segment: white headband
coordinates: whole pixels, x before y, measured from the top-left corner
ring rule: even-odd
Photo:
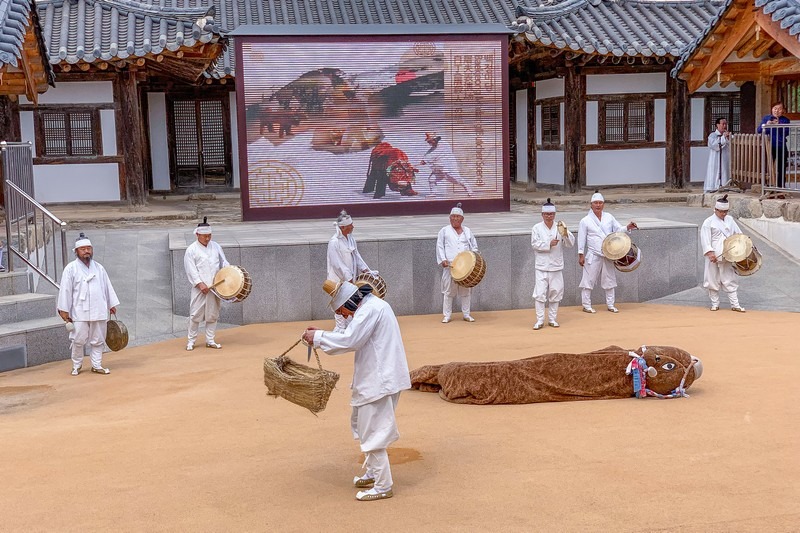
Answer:
[[[350,215],[344,215],[337,219],[337,225],[340,227],[344,227],[352,224],[353,223],[352,219]]]
[[[195,227],[194,234],[197,235],[208,235],[212,234],[212,231],[210,226],[200,226],[196,228]]]
[[[591,198],[591,202],[600,201],[600,202],[604,202],[604,198],[603,195],[598,192],[597,192],[593,194]]]
[[[715,209],[722,210],[726,211],[729,210],[729,202],[723,202],[718,200],[715,204]]]
[[[555,213],[556,209],[555,205],[551,204],[546,204],[542,206],[542,213]]]
[[[84,238],[84,239],[77,240],[73,249],[74,250],[81,247],[85,247],[87,246],[91,247],[92,245],[89,239],[88,238]]]
[[[463,217],[464,213],[461,207],[461,203],[458,203],[456,206],[451,209],[450,215],[458,215]]]

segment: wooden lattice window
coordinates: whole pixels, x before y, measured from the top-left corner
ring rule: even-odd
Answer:
[[[792,79],[782,79],[776,81],[773,87],[773,98],[777,101],[783,102],[785,110],[787,114],[800,114],[800,80]]]
[[[720,118],[726,118],[728,125],[728,130],[732,133],[739,133],[741,124],[741,99],[739,93],[732,93],[726,94],[725,93],[705,97],[705,133],[706,139],[716,127],[715,122]]]
[[[599,144],[618,144],[622,143],[639,144],[653,142],[654,118],[654,104],[652,99],[641,100],[637,99],[627,99],[623,100],[608,100],[600,101],[599,110]]]
[[[38,157],[62,157],[81,158],[98,156],[102,154],[100,117],[98,109],[79,109],[60,107],[41,107],[35,111],[36,123],[36,149]]]
[[[558,147],[561,143],[560,120],[560,103],[541,105],[542,121],[542,146]]]

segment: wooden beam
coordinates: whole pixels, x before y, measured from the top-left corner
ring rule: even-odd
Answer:
[[[527,154],[526,152],[527,164],[528,181],[527,188],[530,189],[535,188],[537,181],[537,144],[536,95],[536,87],[535,84],[527,90],[527,126],[526,130],[527,134]]]
[[[84,72],[86,72],[90,70],[91,66],[91,64],[86,62],[82,62],[78,64],[79,69]]]
[[[775,41],[769,38],[762,38],[761,40],[753,50],[753,56],[757,59],[763,55],[767,50],[775,44]]]
[[[760,9],[755,12],[755,21],[771,38],[783,46],[786,51],[797,57],[800,57],[800,43],[795,36],[790,35],[788,29],[782,29],[779,22],[774,22],[770,16],[765,14]]]
[[[688,88],[690,92],[694,92],[714,74],[728,57],[736,48],[741,39],[749,32],[754,23],[753,13],[746,11],[741,16],[728,30],[725,34],[726,39],[715,45],[713,54],[705,59],[703,67],[693,72],[688,84]],[[719,31],[719,26],[715,31]]]
[[[757,39],[756,32],[753,32],[751,36],[743,38],[743,45],[739,46],[736,52],[739,58],[743,58],[755,48],[759,41]]]

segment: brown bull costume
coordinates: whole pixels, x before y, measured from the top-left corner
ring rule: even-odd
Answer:
[[[600,350],[582,354],[552,353],[514,361],[480,362],[473,363],[461,362],[424,366],[410,372],[412,388],[425,392],[438,392],[443,399],[454,403],[477,404],[515,404],[654,396],[665,398],[687,396],[685,391],[702,373],[702,362],[684,350],[667,346],[646,346],[630,351],[614,345]]]

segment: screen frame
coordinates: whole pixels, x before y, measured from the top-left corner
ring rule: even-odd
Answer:
[[[434,34],[317,36],[284,36],[243,35],[235,37],[236,73],[235,77],[240,189],[243,221],[260,221],[329,218],[334,216],[343,209],[355,216],[386,216],[436,214],[449,211],[455,201],[451,199],[416,202],[390,201],[274,207],[251,207],[249,202],[248,153],[245,93],[246,70],[243,58],[243,45],[248,44],[281,44],[292,43],[301,46],[303,42],[326,43],[412,42],[429,41],[496,41],[503,52],[507,50],[508,38],[507,34]],[[460,199],[463,208],[470,212],[489,212],[510,211],[509,105],[508,54],[501,53],[501,74],[502,128],[502,198],[486,199]]]

